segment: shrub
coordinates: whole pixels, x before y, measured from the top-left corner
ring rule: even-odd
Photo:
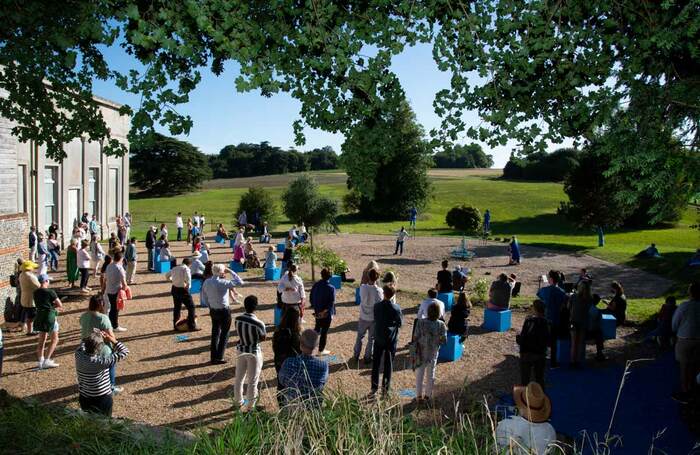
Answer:
[[[261,187],[257,186],[249,187],[247,192],[243,194],[239,202],[239,205],[233,225],[237,225],[237,218],[244,209],[250,221],[256,212],[259,218],[260,223],[267,222],[270,229],[274,226],[277,220],[277,209],[273,197],[268,191]]]
[[[470,206],[462,205],[460,206],[454,207],[446,214],[446,223],[451,227],[466,234],[474,234],[478,232],[481,225],[481,216],[480,212],[477,208]]]
[[[352,190],[343,196],[343,210],[347,213],[356,213],[360,211],[362,201],[362,197],[360,193],[356,191]]]
[[[347,263],[331,249],[318,244],[312,249],[310,243],[306,243],[299,246],[296,251],[299,256],[299,262],[303,264],[305,263],[319,265],[324,268],[328,268],[332,274],[341,274],[347,270]]]
[[[490,286],[488,282],[485,278],[479,278],[474,284],[472,289],[475,297],[477,301],[482,303],[486,302],[488,298],[488,294]]]

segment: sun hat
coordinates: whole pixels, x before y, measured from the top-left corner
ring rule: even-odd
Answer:
[[[516,405],[519,411],[520,416],[534,423],[539,423],[547,421],[551,414],[551,402],[538,382],[531,382],[526,386],[514,386],[513,391],[513,397]]]
[[[191,256],[193,258],[198,259],[196,258],[201,258],[202,255],[201,254],[199,251],[194,251]]]
[[[38,276],[38,279],[39,283],[49,282],[50,281],[50,277],[46,274],[42,274]]]
[[[25,271],[32,270],[36,269],[38,266],[38,264],[32,261],[28,260],[24,261],[23,261],[20,267],[21,271]]]

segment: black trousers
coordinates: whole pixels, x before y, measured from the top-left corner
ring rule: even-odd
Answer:
[[[109,394],[96,397],[89,397],[81,395],[79,397],[79,402],[80,406],[83,411],[96,413],[111,417],[113,404],[113,398],[111,394]]]
[[[113,329],[119,328],[118,319],[118,310],[117,306],[118,294],[107,294],[109,302],[110,302],[109,319]]]
[[[380,367],[382,360],[384,361],[383,366],[382,389],[385,393],[389,390],[393,368],[393,362],[396,352],[396,345],[388,346],[378,345],[375,340],[373,355],[373,361],[371,377],[371,388],[372,392],[378,391]]]
[[[172,286],[171,290],[171,294],[173,298],[174,309],[173,312],[173,326],[174,328],[181,315],[181,308],[184,304],[188,313],[187,319],[188,327],[191,331],[196,327],[195,318],[195,309],[193,300],[188,290],[189,289]]]
[[[327,340],[327,336],[332,320],[330,317],[325,319],[316,319],[315,324],[315,331],[320,334],[319,348],[319,352],[324,351],[326,346]]]
[[[81,289],[86,288],[89,280],[89,269],[87,268],[80,268],[80,276],[81,274],[80,283],[80,287]]]
[[[210,360],[223,360],[229,336],[232,320],[230,312],[228,309],[210,309],[210,314],[212,322],[212,326],[210,352]]]
[[[521,354],[520,364],[521,370],[521,384],[526,386],[530,382],[533,371],[534,371],[534,381],[540,384],[543,389],[545,388],[544,375],[546,355]]]

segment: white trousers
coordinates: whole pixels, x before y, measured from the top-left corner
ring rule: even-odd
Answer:
[[[437,354],[432,360],[422,365],[416,369],[416,396],[420,398],[424,395],[429,398],[432,397],[433,388],[436,374]],[[425,394],[423,394],[424,377],[425,379]],[[427,372],[427,379],[425,377]]]
[[[244,353],[238,353],[235,369],[234,398],[235,402],[242,406],[243,404],[243,388],[244,380],[247,385],[246,396],[249,406],[253,406],[257,397],[257,387],[262,368],[263,362],[262,352],[261,351],[256,354]]]

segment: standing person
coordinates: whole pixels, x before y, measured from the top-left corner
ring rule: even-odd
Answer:
[[[452,333],[460,336],[460,343],[464,343],[468,335],[468,320],[472,306],[472,305],[466,293],[462,292],[458,296],[456,304],[453,307],[450,313],[450,317],[448,323],[448,330]]]
[[[245,228],[241,227],[242,228],[239,228],[234,241],[234,248],[236,248],[239,246],[243,245],[244,241],[245,243],[245,238],[244,234],[245,232]]]
[[[360,311],[353,354],[353,359],[358,362],[362,349],[362,345],[365,334],[368,334],[368,340],[365,348],[364,363],[368,364],[371,362],[374,348],[374,335],[375,331],[374,326],[375,322],[374,317],[374,306],[384,298],[383,290],[376,284],[380,273],[375,269],[370,269],[368,273],[368,277],[369,283],[360,285]]]
[[[36,261],[37,255],[37,250],[38,238],[35,226],[31,226],[28,238],[28,245],[30,250],[29,255],[29,260],[33,262]]]
[[[373,269],[377,271],[379,277],[380,273],[379,265],[376,261],[372,260],[367,265],[363,271],[361,276],[361,280],[360,284],[367,284],[370,282],[369,275],[369,271]]]
[[[104,313],[104,299],[98,295],[93,295],[90,299],[87,311],[81,315],[79,320],[81,335],[81,339],[88,337],[96,330],[103,332],[107,332],[109,335],[114,336],[111,324],[108,317]],[[113,365],[109,371],[110,381],[112,388],[114,394],[123,392],[123,388],[116,386],[116,365]],[[109,358],[113,352],[111,344],[105,343],[101,351],[103,357]]]
[[[301,333],[300,343],[301,355],[287,358],[284,362],[278,375],[284,397],[284,402],[301,402],[308,408],[319,408],[322,402],[322,393],[329,376],[329,365],[327,361],[312,356],[318,344],[318,334],[310,328]]]
[[[204,213],[202,213],[200,217],[200,234],[203,240],[204,239],[206,238],[205,232],[206,234],[206,219]]]
[[[298,309],[294,307],[290,307],[284,313],[278,327],[274,333],[272,343],[274,355],[274,363],[275,369],[278,375],[285,360],[290,357],[295,357],[301,353],[300,346],[301,327]],[[281,384],[278,377],[278,391],[282,390]]]
[[[210,363],[215,364],[222,364],[226,363],[224,356],[229,336],[229,332],[231,324],[231,319],[229,299],[229,292],[235,292],[235,287],[243,285],[244,283],[237,274],[220,264],[215,264],[211,266],[212,276],[203,283],[201,294],[201,302],[203,306],[209,307],[212,326],[210,349]],[[230,281],[225,278],[226,271],[230,273],[232,277]]]
[[[329,355],[331,352],[325,349],[327,340],[327,334],[331,324],[333,316],[335,315],[335,305],[336,291],[334,286],[330,282],[331,274],[328,268],[321,269],[321,280],[314,284],[310,293],[310,302],[314,310],[315,322],[315,331],[320,334],[319,351],[320,355]]]
[[[521,256],[519,243],[516,236],[512,236],[511,241],[509,245],[509,265],[519,265],[521,262]]]
[[[81,344],[75,353],[76,369],[78,381],[80,406],[83,411],[99,413],[111,417],[113,402],[113,395],[109,371],[117,362],[125,358],[129,352],[125,345],[120,342],[111,334],[107,332],[98,333],[94,332],[82,339]],[[105,340],[113,346],[113,351],[109,357],[101,356]]]
[[[20,267],[19,284],[21,296],[20,301],[22,308],[21,320],[26,326],[26,335],[33,335],[36,333],[33,328],[33,322],[36,316],[36,308],[33,298],[34,292],[41,287],[37,277],[33,272],[38,266],[34,261],[24,261]]]
[[[407,232],[403,226],[402,226],[400,230],[397,235],[396,244],[394,255],[398,254],[401,255],[403,254],[403,248],[405,239],[409,236],[408,232]]]
[[[49,254],[48,247],[43,234],[39,232],[38,237],[37,249],[39,269],[39,274],[48,274]]]
[[[166,274],[166,278],[172,281],[171,293],[174,305],[173,312],[173,330],[178,331],[177,327],[180,320],[182,304],[187,308],[187,325],[189,331],[196,331],[201,330],[196,326],[194,302],[190,293],[191,281],[191,275],[190,266],[191,262],[190,258],[184,258],[181,264],[173,268]]]
[[[297,274],[297,267],[295,263],[288,266],[287,271],[280,280],[278,285],[277,292],[281,294],[282,303],[287,307],[294,306],[298,307],[300,315],[303,319],[303,312],[305,301],[305,291],[303,282]]]
[[[428,307],[427,314],[427,319],[417,319],[412,339],[413,342],[416,347],[416,392],[417,400],[431,399],[436,375],[436,368],[440,346],[445,342],[447,330],[444,322],[439,319],[440,315],[440,307],[434,303]],[[425,395],[423,393],[424,377],[426,382],[425,391]]]
[[[443,293],[452,292],[452,273],[448,269],[449,264],[447,260],[443,260],[441,264],[442,268],[437,274],[437,279],[436,288],[438,292]]]
[[[374,327],[375,331],[374,342],[374,352],[371,377],[371,393],[375,395],[379,386],[379,379],[380,367],[383,361],[382,390],[385,395],[389,391],[393,369],[393,362],[396,352],[399,331],[403,320],[401,309],[397,304],[390,300],[394,295],[394,289],[386,285],[383,289],[384,300],[378,303],[374,307]]]
[[[34,320],[34,328],[39,332],[37,348],[38,369],[59,367],[59,365],[51,358],[55,350],[59,340],[59,325],[57,319],[57,314],[58,310],[63,308],[60,300],[53,289],[49,289],[49,277],[45,273],[37,277],[40,284],[40,288],[34,291],[33,297],[36,307],[36,317]],[[50,336],[50,342],[45,358],[44,355],[46,341]]]
[[[50,270],[53,272],[57,271],[58,267],[58,261],[60,254],[60,246],[56,238],[55,234],[49,234],[49,238],[47,243],[49,255],[50,261],[49,259]]]
[[[580,367],[580,358],[585,355],[585,337],[588,326],[590,308],[593,303],[593,297],[591,289],[591,280],[582,280],[577,287],[577,293],[571,296],[569,303],[570,322],[571,332],[571,363],[572,367],[576,368]]]
[[[191,218],[188,218],[187,223],[187,236],[186,241],[187,239],[187,244],[190,245],[192,241],[192,234],[193,224]]]
[[[676,334],[677,340],[675,348],[675,356],[680,365],[680,392],[671,396],[676,400],[683,403],[688,403],[695,378],[700,369],[700,282],[696,281],[689,286],[690,299],[677,307],[672,319],[672,329]]]
[[[545,384],[544,379],[544,375],[547,347],[550,339],[549,324],[545,316],[545,305],[543,301],[539,300],[534,300],[532,307],[532,314],[525,319],[520,334],[516,336],[516,341],[520,348],[521,384],[525,385],[530,383],[530,378],[534,370],[534,379],[544,390]]]
[[[73,288],[75,287],[75,283],[79,278],[79,273],[77,257],[78,250],[77,247],[77,240],[72,238],[69,245],[66,249],[66,260],[67,280],[70,287]]]
[[[117,231],[117,235],[120,245],[124,245],[126,240],[127,230],[123,217],[118,216],[116,219]]]
[[[98,271],[100,268],[100,266],[105,257],[105,253],[101,245],[97,240],[96,234],[92,234],[89,248],[91,260],[94,265],[94,270],[93,275],[98,277]]]
[[[99,232],[99,225],[96,218],[96,215],[93,214],[89,223],[88,224],[88,229],[91,236],[97,236]]]
[[[243,392],[243,382],[247,381],[247,390],[246,394],[248,409],[254,408],[257,400],[257,387],[263,364],[263,357],[260,343],[266,339],[266,332],[265,325],[255,314],[258,304],[257,296],[249,295],[244,300],[245,313],[235,318],[236,330],[239,335],[239,342],[237,346],[238,357],[236,361],[235,376],[234,401],[239,407],[244,407]]]
[[[136,245],[136,238],[132,237],[127,243],[125,254],[125,258],[127,262],[126,279],[129,285],[135,284],[134,275],[135,277],[138,258],[137,250]]]
[[[193,217],[192,216],[193,225],[195,226],[199,226],[200,224],[200,217],[197,211],[195,211]]]
[[[181,212],[178,212],[175,221],[176,226],[177,230],[177,235],[176,240],[181,242],[182,238],[182,231],[184,227],[184,225],[182,217]]]
[[[243,210],[240,214],[238,218],[238,226],[241,227],[246,228],[248,223],[247,220],[247,215],[245,210]]]
[[[105,283],[105,291],[110,305],[109,312],[109,318],[114,331],[119,332],[124,332],[128,329],[119,325],[118,316],[117,300],[119,291],[127,288],[126,275],[123,266],[123,256],[121,252],[116,252],[113,257],[112,261],[106,268],[104,273]]]
[[[89,243],[86,239],[81,242],[81,249],[77,253],[77,264],[80,274],[80,288],[81,292],[86,293],[90,291],[88,284],[91,266],[91,257],[89,251]]]
[[[483,223],[483,230],[484,234],[488,234],[490,231],[490,227],[491,215],[489,209],[485,209],[487,210],[484,212]]]
[[[409,216],[410,227],[414,229],[414,231],[416,227],[417,217],[418,212],[416,206],[412,207],[410,211]]]
[[[164,223],[163,222],[160,226],[160,233],[161,239],[168,240],[168,232],[167,225]]]
[[[146,238],[145,242],[146,248],[148,251],[148,271],[154,271],[155,255],[155,245],[156,241],[155,232],[155,226],[150,226],[146,234]]]
[[[557,285],[559,274],[556,270],[550,270],[547,275],[548,286],[541,288],[537,293],[537,297],[544,302],[545,308],[545,318],[548,320],[550,337],[549,343],[550,351],[550,364],[552,368],[558,367],[557,354],[557,342],[559,338],[566,335],[566,321],[562,322],[561,311],[566,305],[568,298],[564,290]]]

